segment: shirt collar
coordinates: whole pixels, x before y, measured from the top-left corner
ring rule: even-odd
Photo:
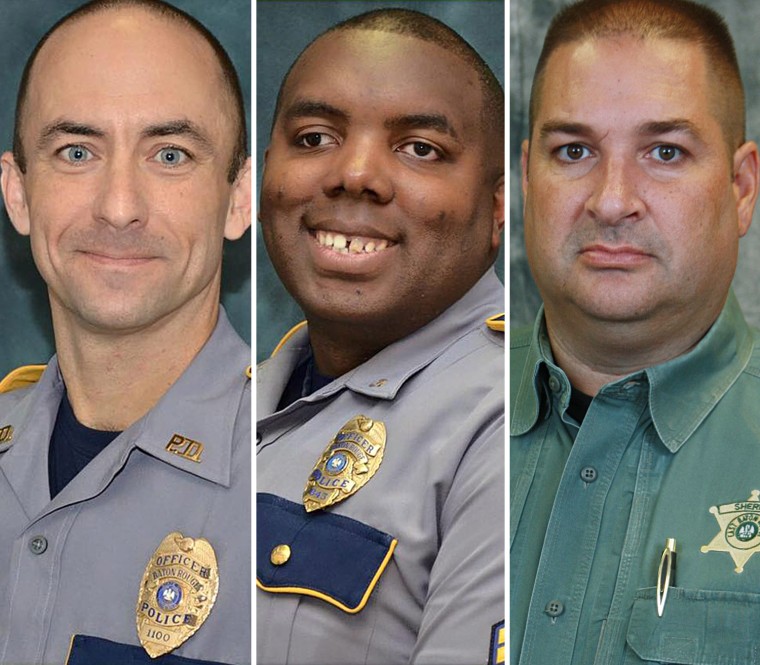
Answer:
[[[178,468],[200,477],[225,486],[230,484],[232,451],[237,415],[248,395],[250,358],[250,349],[239,337],[228,320],[224,310],[220,308],[219,318],[213,334],[185,371],[149,413],[124,433],[127,437],[133,433],[135,445],[146,452]],[[177,441],[176,449],[182,451],[182,445],[176,437],[203,444],[199,462],[168,450],[170,441]]]
[[[373,398],[392,400],[406,380],[430,363],[456,341],[478,327],[485,327],[486,318],[504,311],[504,288],[492,268],[459,300],[432,321],[410,335],[390,345],[353,370],[338,378],[327,386],[294,403],[313,402],[329,397],[346,388]],[[274,357],[262,363],[261,369],[266,375],[266,391],[257,390],[257,405],[262,415],[272,414],[287,380],[302,354],[308,351],[308,330],[304,326],[293,335]]]
[[[92,481],[86,488],[77,488],[77,501],[101,491],[123,466],[131,450],[135,447],[177,468],[218,484],[229,486],[234,430],[238,412],[249,398],[247,369],[250,358],[249,348],[236,334],[221,308],[217,325],[211,337],[182,375],[149,413],[124,431],[81,471],[84,476],[90,475]],[[48,444],[64,388],[57,360],[54,355],[36,386],[4,397],[16,402],[6,413],[4,422],[13,426],[15,431],[9,450],[0,457],[0,472],[4,473],[28,516],[41,515],[43,510],[51,510],[72,501],[72,490],[69,485],[50,502],[47,470]],[[167,446],[175,434],[203,444],[198,462],[168,451]]]
[[[691,351],[667,362],[646,369],[607,385],[602,390],[616,390],[637,375],[645,377],[649,385],[649,407],[654,426],[663,443],[671,452],[675,452],[684,444],[740,375],[749,361],[754,345],[752,333],[743,316],[735,295],[732,290],[720,315],[709,331]],[[542,406],[545,402],[545,382],[540,378],[543,372],[554,374],[563,372],[553,363],[542,308],[532,329],[526,361],[517,386],[511,426],[512,435],[523,435],[536,424]]]

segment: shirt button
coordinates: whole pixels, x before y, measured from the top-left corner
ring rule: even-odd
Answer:
[[[560,391],[561,387],[560,381],[553,375],[548,379],[548,384],[551,391],[556,393]]]
[[[580,476],[583,481],[587,483],[593,483],[597,478],[597,472],[595,468],[590,466],[588,466],[581,469]]]
[[[545,606],[545,611],[550,617],[555,618],[561,615],[564,611],[564,606],[561,601],[557,600],[552,600]]]
[[[43,536],[34,536],[29,542],[29,548],[32,553],[36,555],[39,555],[45,552],[48,546],[47,539]]]
[[[291,550],[289,546],[285,544],[281,544],[272,549],[270,560],[273,565],[278,566],[285,564],[289,559],[291,555]]]

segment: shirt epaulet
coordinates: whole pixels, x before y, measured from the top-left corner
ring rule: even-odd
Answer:
[[[484,321],[489,329],[498,332],[505,332],[505,313],[501,313],[490,317]]]
[[[270,357],[274,357],[294,334],[300,330],[301,328],[305,326],[307,322],[305,320],[300,322],[291,328],[281,339],[273,351]]]
[[[47,365],[26,365],[15,369],[8,374],[0,383],[0,393],[10,392],[14,390],[30,386],[38,382]]]

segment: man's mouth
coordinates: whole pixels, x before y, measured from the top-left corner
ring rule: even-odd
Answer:
[[[317,230],[314,233],[317,241],[321,246],[332,249],[334,251],[346,254],[367,254],[380,252],[395,244],[383,238],[375,238],[360,236],[351,236],[336,232]]]

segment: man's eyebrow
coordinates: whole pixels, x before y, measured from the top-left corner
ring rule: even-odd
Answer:
[[[588,137],[593,135],[593,131],[591,127],[582,123],[553,120],[549,120],[540,127],[539,137],[544,139],[553,134],[565,134],[584,137]]]
[[[44,127],[37,142],[38,149],[44,149],[52,140],[61,135],[69,135],[82,136],[102,138],[106,133],[99,129],[87,124],[64,120],[60,120],[49,124]]]
[[[181,136],[186,137],[194,141],[207,151],[213,152],[213,143],[210,139],[205,131],[198,125],[192,121],[181,119],[183,120],[174,120],[150,125],[143,129],[141,133],[144,138],[150,138],[172,136]]]
[[[282,114],[285,119],[290,120],[306,117],[314,116],[331,117],[346,121],[350,119],[350,113],[325,102],[316,100],[297,100],[285,109]]]
[[[642,136],[653,136],[677,132],[689,134],[697,139],[701,139],[701,133],[696,125],[691,120],[678,118],[661,121],[653,121],[642,124],[638,129],[638,134]]]
[[[451,124],[445,115],[432,113],[433,114],[414,114],[400,115],[389,119],[384,122],[385,129],[431,129],[458,138],[457,132]]]
[[[636,129],[636,133],[641,136],[654,136],[676,132],[687,133],[698,139],[702,136],[696,124],[687,119],[677,118],[665,120],[645,122]],[[594,135],[593,129],[588,125],[581,123],[549,120],[540,127],[540,138],[545,138],[553,134],[564,134],[582,137],[589,137]]]

